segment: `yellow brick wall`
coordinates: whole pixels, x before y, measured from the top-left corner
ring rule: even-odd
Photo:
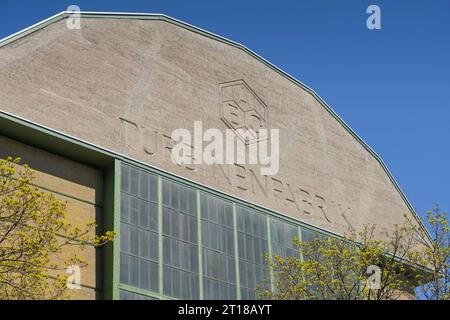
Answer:
[[[42,189],[52,193],[59,199],[67,203],[68,221],[74,225],[82,227],[89,221],[95,221],[101,226],[103,191],[103,175],[101,171],[85,165],[36,148],[23,144],[0,135],[0,159],[9,156],[22,158],[22,163],[27,163],[35,172],[35,184]],[[59,256],[53,258],[60,261],[76,254],[88,262],[88,266],[81,269],[81,290],[68,290],[71,299],[93,299],[102,297],[102,286],[101,279],[97,276],[100,275],[97,264],[101,251],[89,245],[83,251],[78,247],[69,247]]]

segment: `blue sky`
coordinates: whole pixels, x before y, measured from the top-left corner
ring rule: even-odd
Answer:
[[[384,160],[415,208],[421,214],[439,202],[442,209],[449,209],[450,151],[450,0],[386,1],[375,0],[367,1],[362,0],[258,1],[172,1],[168,0],[136,1],[129,0],[89,1],[33,1],[1,0],[0,5],[0,39],[66,9],[71,4],[77,4],[83,11],[110,11],[163,13],[213,32],[243,44],[314,89]],[[366,25],[366,8],[371,4],[379,5],[381,9],[382,30],[367,30]]]

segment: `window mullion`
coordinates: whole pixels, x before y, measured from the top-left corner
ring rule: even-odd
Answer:
[[[161,176],[158,176],[158,249],[159,263],[158,267],[159,267],[158,271],[159,275],[159,294],[163,296],[163,235],[162,214],[163,210],[162,205],[162,180]]]
[[[238,239],[237,217],[236,208],[236,203],[233,202],[233,227],[234,241],[235,261],[235,271],[236,279],[237,295],[237,299],[240,300],[241,298],[240,277],[239,260]]]
[[[198,264],[199,278],[199,299],[202,300],[204,299],[203,286],[203,262],[202,251],[203,253],[202,246],[202,238],[201,217],[201,201],[200,192],[197,188],[196,192],[197,212],[197,225],[198,231],[197,229],[198,243],[198,260],[199,266]]]

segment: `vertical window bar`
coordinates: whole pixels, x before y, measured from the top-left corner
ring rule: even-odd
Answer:
[[[120,236],[120,229],[121,207],[121,161],[115,159],[114,164],[114,192],[113,227],[116,234],[113,244],[113,269],[112,300],[119,300],[120,298],[119,290],[120,274],[120,245],[121,241]]]
[[[272,250],[271,229],[270,226],[270,216],[268,215],[266,215],[267,230],[268,250],[269,259],[270,263],[271,263],[273,259]],[[268,265],[269,269],[270,285],[272,293],[274,290],[274,280],[273,271],[271,267],[269,266]]]
[[[233,207],[233,226],[234,244],[235,258],[236,280],[237,296],[237,300],[241,299],[240,278],[239,262],[238,241],[237,215],[236,210],[236,203],[234,202],[232,203]]]
[[[298,228],[298,236],[299,242],[302,242],[302,231],[301,226],[296,227]],[[301,250],[299,253],[300,260],[303,264],[304,259],[303,261],[303,254]],[[301,249],[299,248],[298,248],[299,250]]]
[[[202,246],[202,232],[201,223],[202,225],[201,218],[201,197],[200,190],[196,189],[197,214],[197,226],[198,248],[198,268],[199,276],[198,274],[199,282],[199,299],[202,300],[204,299],[203,288],[203,267]]]
[[[158,175],[158,242],[159,270],[159,294],[163,296],[163,241],[162,237],[163,233],[163,225],[162,214],[163,210],[162,205],[162,177]]]

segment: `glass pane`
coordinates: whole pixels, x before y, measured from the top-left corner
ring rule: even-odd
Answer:
[[[236,211],[237,215],[238,231],[238,248],[239,260],[240,282],[241,299],[253,299],[256,297],[255,292],[256,286],[261,284],[262,277],[260,275],[260,270],[266,270],[267,268],[263,259],[263,254],[267,253],[267,228],[266,215],[262,214],[255,210],[244,209],[238,206]]]
[[[181,277],[180,274],[180,270],[173,268],[172,269],[172,295],[177,298],[181,298],[180,281]]]
[[[135,257],[131,256],[129,256],[130,267],[130,285],[137,287],[139,286],[139,259]]]
[[[139,174],[140,174],[140,184],[139,193],[141,198],[147,200],[149,199],[149,175],[141,171]]]
[[[171,268],[167,266],[164,266],[163,273],[163,292],[165,295],[172,296],[172,279]]]
[[[301,230],[302,241],[308,242],[312,242],[317,236],[316,233],[308,229],[302,227]]]
[[[140,262],[140,272],[139,287],[143,289],[149,290],[150,289],[149,284],[149,262],[143,259],[141,259]]]
[[[172,265],[171,252],[171,243],[170,238],[166,237],[163,237],[163,263],[166,265]]]
[[[179,209],[179,187],[177,184],[173,183],[171,185],[171,207],[175,209]]]
[[[138,243],[138,229],[135,227],[130,226],[130,252],[134,255],[138,255],[138,248],[139,250]]]
[[[158,202],[158,180],[157,176],[151,175],[150,176],[150,200],[154,202]]]
[[[139,226],[146,229],[149,229],[149,203],[145,201],[140,201],[140,209]]]
[[[217,197],[212,196],[205,193],[201,193],[201,216],[202,224],[203,262],[203,267],[204,299],[231,299],[236,296],[236,292],[231,293],[229,289],[229,283],[235,284],[236,280],[235,278],[234,247],[233,220],[233,216],[232,203],[228,202]]]
[[[122,223],[121,226],[121,233],[120,237],[121,243],[121,251],[124,252],[129,252],[129,235],[130,237],[129,230],[129,226],[126,224]]]
[[[173,239],[171,241],[172,260],[172,265],[176,267],[180,267],[180,242]]]
[[[158,291],[159,284],[158,259],[159,254],[158,233],[158,198],[151,195],[157,195],[158,191],[157,176],[151,175],[139,169],[122,164],[121,205],[120,248],[121,248],[120,261],[120,282],[128,285],[147,290]],[[131,298],[132,293],[125,293],[121,294]],[[156,200],[152,203],[148,200]],[[140,298],[137,294],[135,298]]]
[[[130,172],[130,194],[137,196],[140,194],[138,192],[139,188],[139,173],[137,169],[132,167],[129,168]]]
[[[129,264],[128,255],[122,254],[120,256],[120,282],[124,284],[128,284],[129,282]]]
[[[132,197],[129,198],[130,202],[130,211],[129,222],[134,225],[138,225],[139,204],[139,202],[138,198]]]
[[[149,258],[154,261],[157,261],[158,259],[159,253],[158,238],[158,234],[153,232],[150,232],[149,235]]]
[[[178,212],[176,211],[171,210],[170,212],[171,218],[170,216],[171,230],[170,235],[175,238],[179,238],[179,221]]]
[[[189,214],[194,215],[198,214],[197,213],[197,208],[196,193],[194,190],[190,190],[188,191],[189,197]]]
[[[298,238],[298,227],[292,224],[286,222],[278,218],[272,217],[271,222],[272,249],[273,255],[277,255],[282,257],[293,256],[299,256],[299,251],[295,249],[294,244],[294,237]]]
[[[149,203],[149,226],[150,230],[158,232],[158,205],[154,203]]]
[[[185,213],[188,212],[188,189],[184,188],[181,188],[180,191],[180,210]]]
[[[129,222],[129,209],[130,211],[129,204],[129,198],[127,194],[122,192],[121,195],[121,221],[128,222]]]
[[[125,165],[122,165],[121,168],[121,190],[127,192],[129,192],[129,186],[130,182],[129,173],[129,167]]]
[[[148,259],[150,257],[149,254],[149,235],[148,231],[142,230],[143,229],[139,230],[139,255],[140,257]]]
[[[159,267],[157,263],[151,262],[150,263],[149,276],[150,280],[149,284],[150,288],[150,290],[157,292],[159,291]]]
[[[162,195],[163,205],[166,206],[170,206],[170,182],[167,181],[163,179],[162,182]]]
[[[166,235],[170,235],[170,217],[171,219],[170,209],[166,208],[163,208],[163,215],[162,220],[163,234]]]
[[[177,183],[163,180],[163,202],[164,206],[163,213],[163,235],[164,233],[163,252],[164,257],[163,264],[167,267],[171,267],[170,275],[171,279],[170,285],[164,278],[165,285],[164,290],[172,292],[172,296],[190,300],[193,296],[192,292],[199,289],[194,289],[190,280],[198,271],[198,260],[197,235],[196,204],[196,194],[194,190]],[[184,273],[188,274],[185,277]]]

